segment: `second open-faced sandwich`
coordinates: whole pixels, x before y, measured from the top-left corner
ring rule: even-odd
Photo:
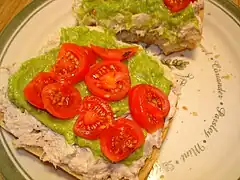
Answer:
[[[202,29],[204,0],[74,0],[73,10],[78,20],[79,25],[100,26],[110,29],[115,33],[118,39],[127,42],[143,42],[149,45],[152,44],[158,45],[166,55],[178,51],[189,49],[193,49],[198,46],[202,38]]]

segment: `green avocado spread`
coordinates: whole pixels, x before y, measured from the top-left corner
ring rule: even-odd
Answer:
[[[178,30],[182,27],[187,24],[192,23],[198,28],[197,18],[196,17],[191,3],[184,9],[176,13],[172,13],[164,4],[163,0],[82,0],[81,4],[76,11],[80,24],[86,25],[90,25],[95,23],[100,26],[114,30],[115,33],[124,30],[138,30],[153,31],[168,39],[169,40],[176,39]]]
[[[27,110],[32,115],[49,128],[57,133],[63,135],[69,144],[77,144],[81,147],[86,147],[90,148],[96,157],[100,156],[105,158],[100,149],[100,145],[98,140],[90,141],[74,135],[73,126],[77,117],[63,121],[55,118],[46,112],[35,108],[28,103],[25,98],[23,92],[24,87],[32,80],[37,73],[44,71],[48,71],[55,62],[60,47],[57,47],[44,54],[26,61],[21,66],[19,70],[9,78],[8,93],[9,99],[18,107],[23,110]],[[165,78],[163,67],[151,57],[146,54],[143,50],[139,50],[139,52],[127,62],[132,83],[132,86],[141,83],[151,84],[161,89],[168,94],[172,85],[171,81]],[[68,42],[74,43],[85,46],[91,43],[97,45],[110,48],[123,46],[116,42],[114,35],[107,31],[103,32],[88,29],[87,27],[72,27],[70,28],[65,28],[61,30],[61,43]],[[126,98],[117,102],[112,102],[111,105],[116,117],[120,116],[129,111],[127,98]],[[122,163],[129,165],[135,160],[139,159],[143,154],[143,146],[133,153],[126,159]],[[81,82],[75,85],[83,97],[90,94],[84,82]]]

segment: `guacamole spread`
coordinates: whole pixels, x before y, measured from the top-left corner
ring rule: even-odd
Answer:
[[[10,77],[9,81],[8,92],[9,99],[18,107],[23,110],[27,110],[32,115],[53,131],[64,136],[68,143],[73,144],[77,144],[81,147],[87,147],[91,149],[95,156],[103,156],[100,149],[100,145],[98,140],[93,141],[84,139],[80,137],[76,137],[72,129],[73,129],[74,124],[77,117],[67,120],[60,120],[52,116],[46,112],[35,108],[28,103],[25,98],[23,92],[24,87],[40,72],[45,71],[49,71],[51,67],[55,62],[60,47],[57,47],[44,54],[29,60],[23,63],[18,71]],[[139,50],[139,52],[127,62],[132,83],[132,86],[141,83],[151,84],[161,89],[168,94],[173,83],[164,77],[164,71],[161,65],[151,57],[146,54],[143,50]],[[74,27],[61,30],[61,43],[68,42],[74,43],[85,46],[91,43],[97,45],[110,48],[123,46],[116,42],[114,35],[107,31],[103,32],[88,29],[87,27]],[[120,101],[111,103],[115,116],[119,116],[129,111],[127,98]],[[134,152],[134,153],[121,163],[130,164],[135,160],[139,159],[143,154],[143,147]],[[81,82],[75,85],[83,97],[90,94],[84,82]]]

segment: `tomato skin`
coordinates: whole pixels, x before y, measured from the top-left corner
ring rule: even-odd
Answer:
[[[70,84],[74,84],[78,82],[83,80],[90,67],[90,63],[87,58],[87,50],[83,47],[70,43],[64,43],[62,45],[58,55],[56,64],[53,67],[51,71],[55,73],[58,77],[58,81]]]
[[[41,93],[44,87],[49,84],[54,83],[55,83],[57,78],[56,77],[54,73],[44,72],[40,72],[28,83],[24,89],[24,95],[28,102],[32,105],[40,109],[44,109],[44,107],[41,96]]]
[[[78,114],[81,107],[81,103],[82,101],[81,96],[79,92],[74,86],[58,83],[53,83],[55,84],[50,84],[44,87],[41,94],[44,107],[50,114],[58,118],[63,120],[65,119],[69,119],[74,117]]]
[[[74,126],[73,130],[75,134],[76,135],[82,137],[86,139],[94,140],[99,138],[101,133],[106,129],[108,129],[110,125],[111,126],[113,119],[113,112],[111,107],[107,102],[100,98],[95,96],[88,96],[84,98],[82,107],[80,111],[79,116]]]
[[[193,0],[164,0],[164,4],[167,6],[170,11],[174,13],[177,12],[178,12],[184,9],[189,5],[191,1],[195,1]]]
[[[90,70],[85,77],[85,82],[89,90],[92,94],[108,101],[117,101],[122,99],[127,95],[130,88],[130,79],[128,69],[126,65],[120,62],[114,61],[102,61],[102,62],[96,64],[96,65],[92,66]]]
[[[129,101],[130,111],[133,118],[141,127],[145,129],[150,133],[152,133],[163,127],[165,118],[168,114],[170,110],[170,104],[167,96],[159,89],[150,85],[144,84],[134,86],[130,91],[129,94]]]
[[[85,50],[86,56],[87,54],[87,59],[90,65],[90,66],[96,64],[96,59],[97,61],[98,57],[95,53],[91,48],[87,46],[83,46],[83,47]]]
[[[102,133],[100,137],[100,142],[101,150],[106,157],[113,162],[118,162],[126,158],[137,149],[143,145],[145,141],[145,138],[142,130],[135,121],[130,120],[126,118],[121,118],[115,121],[114,121],[113,125]]]
[[[91,45],[92,50],[99,56],[104,60],[117,61],[122,61],[128,59],[134,55],[135,55],[138,50],[138,46],[125,48],[112,49],[104,48],[99,46]]]

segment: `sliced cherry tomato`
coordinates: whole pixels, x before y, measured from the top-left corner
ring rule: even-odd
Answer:
[[[83,102],[83,106],[80,111],[79,117],[74,126],[74,133],[78,136],[88,139],[92,140],[94,139],[98,139],[103,130],[108,129],[111,124],[112,124],[113,118],[113,112],[110,105],[104,100],[98,97],[94,96],[88,96],[84,98]]]
[[[78,114],[81,106],[81,96],[79,92],[74,86],[57,83],[53,83],[55,84],[50,84],[44,87],[41,95],[44,106],[45,109],[52,115],[58,118],[63,119],[68,119],[72,118]]]
[[[111,127],[103,132],[100,136],[100,142],[101,150],[106,157],[113,162],[118,162],[126,158],[137,149],[143,145],[145,141],[144,135],[142,130],[138,125],[137,123],[131,120],[125,118],[121,118],[123,119],[116,120]]]
[[[130,88],[130,79],[128,69],[126,65],[120,62],[114,61],[103,61],[99,63],[98,63],[92,67],[88,73],[85,78],[85,82],[88,88],[92,94],[109,101],[116,101],[121,99],[125,97],[127,94]]]
[[[104,48],[99,46],[91,45],[92,50],[99,56],[104,60],[119,61],[125,60],[130,58],[131,57],[137,52],[138,48],[137,46],[135,47],[124,48],[112,49]]]
[[[132,88],[129,93],[129,103],[131,114],[133,118],[141,127],[145,129],[150,133],[152,133],[161,128],[164,126],[164,120],[167,115],[168,115],[170,108],[170,104],[167,96],[159,89],[150,85],[142,84],[141,84]]]
[[[59,60],[66,55],[69,51],[72,52],[76,51],[78,54],[80,50],[81,53],[83,53],[87,56],[87,60],[91,66],[92,65],[95,64],[98,57],[90,47],[86,46],[79,46],[75,44],[71,43],[66,43],[62,44],[62,45],[58,55],[58,60]]]
[[[31,81],[30,81],[24,89],[24,95],[29,103],[36,107],[40,109],[44,109],[44,107],[41,96],[42,91],[45,86],[52,83],[55,83],[57,78],[56,77],[54,73],[44,72],[39,72],[36,77]]]
[[[171,12],[178,12],[184,9],[189,5],[192,0],[164,0],[165,5],[167,6],[170,11],[171,9]]]
[[[62,45],[58,55],[57,62],[53,67],[52,71],[56,74],[57,74],[59,81],[63,81],[68,83],[70,84],[74,84],[84,79],[84,77],[89,70],[90,66],[90,64],[87,59],[87,56],[86,49],[75,44],[67,43],[66,43]]]

